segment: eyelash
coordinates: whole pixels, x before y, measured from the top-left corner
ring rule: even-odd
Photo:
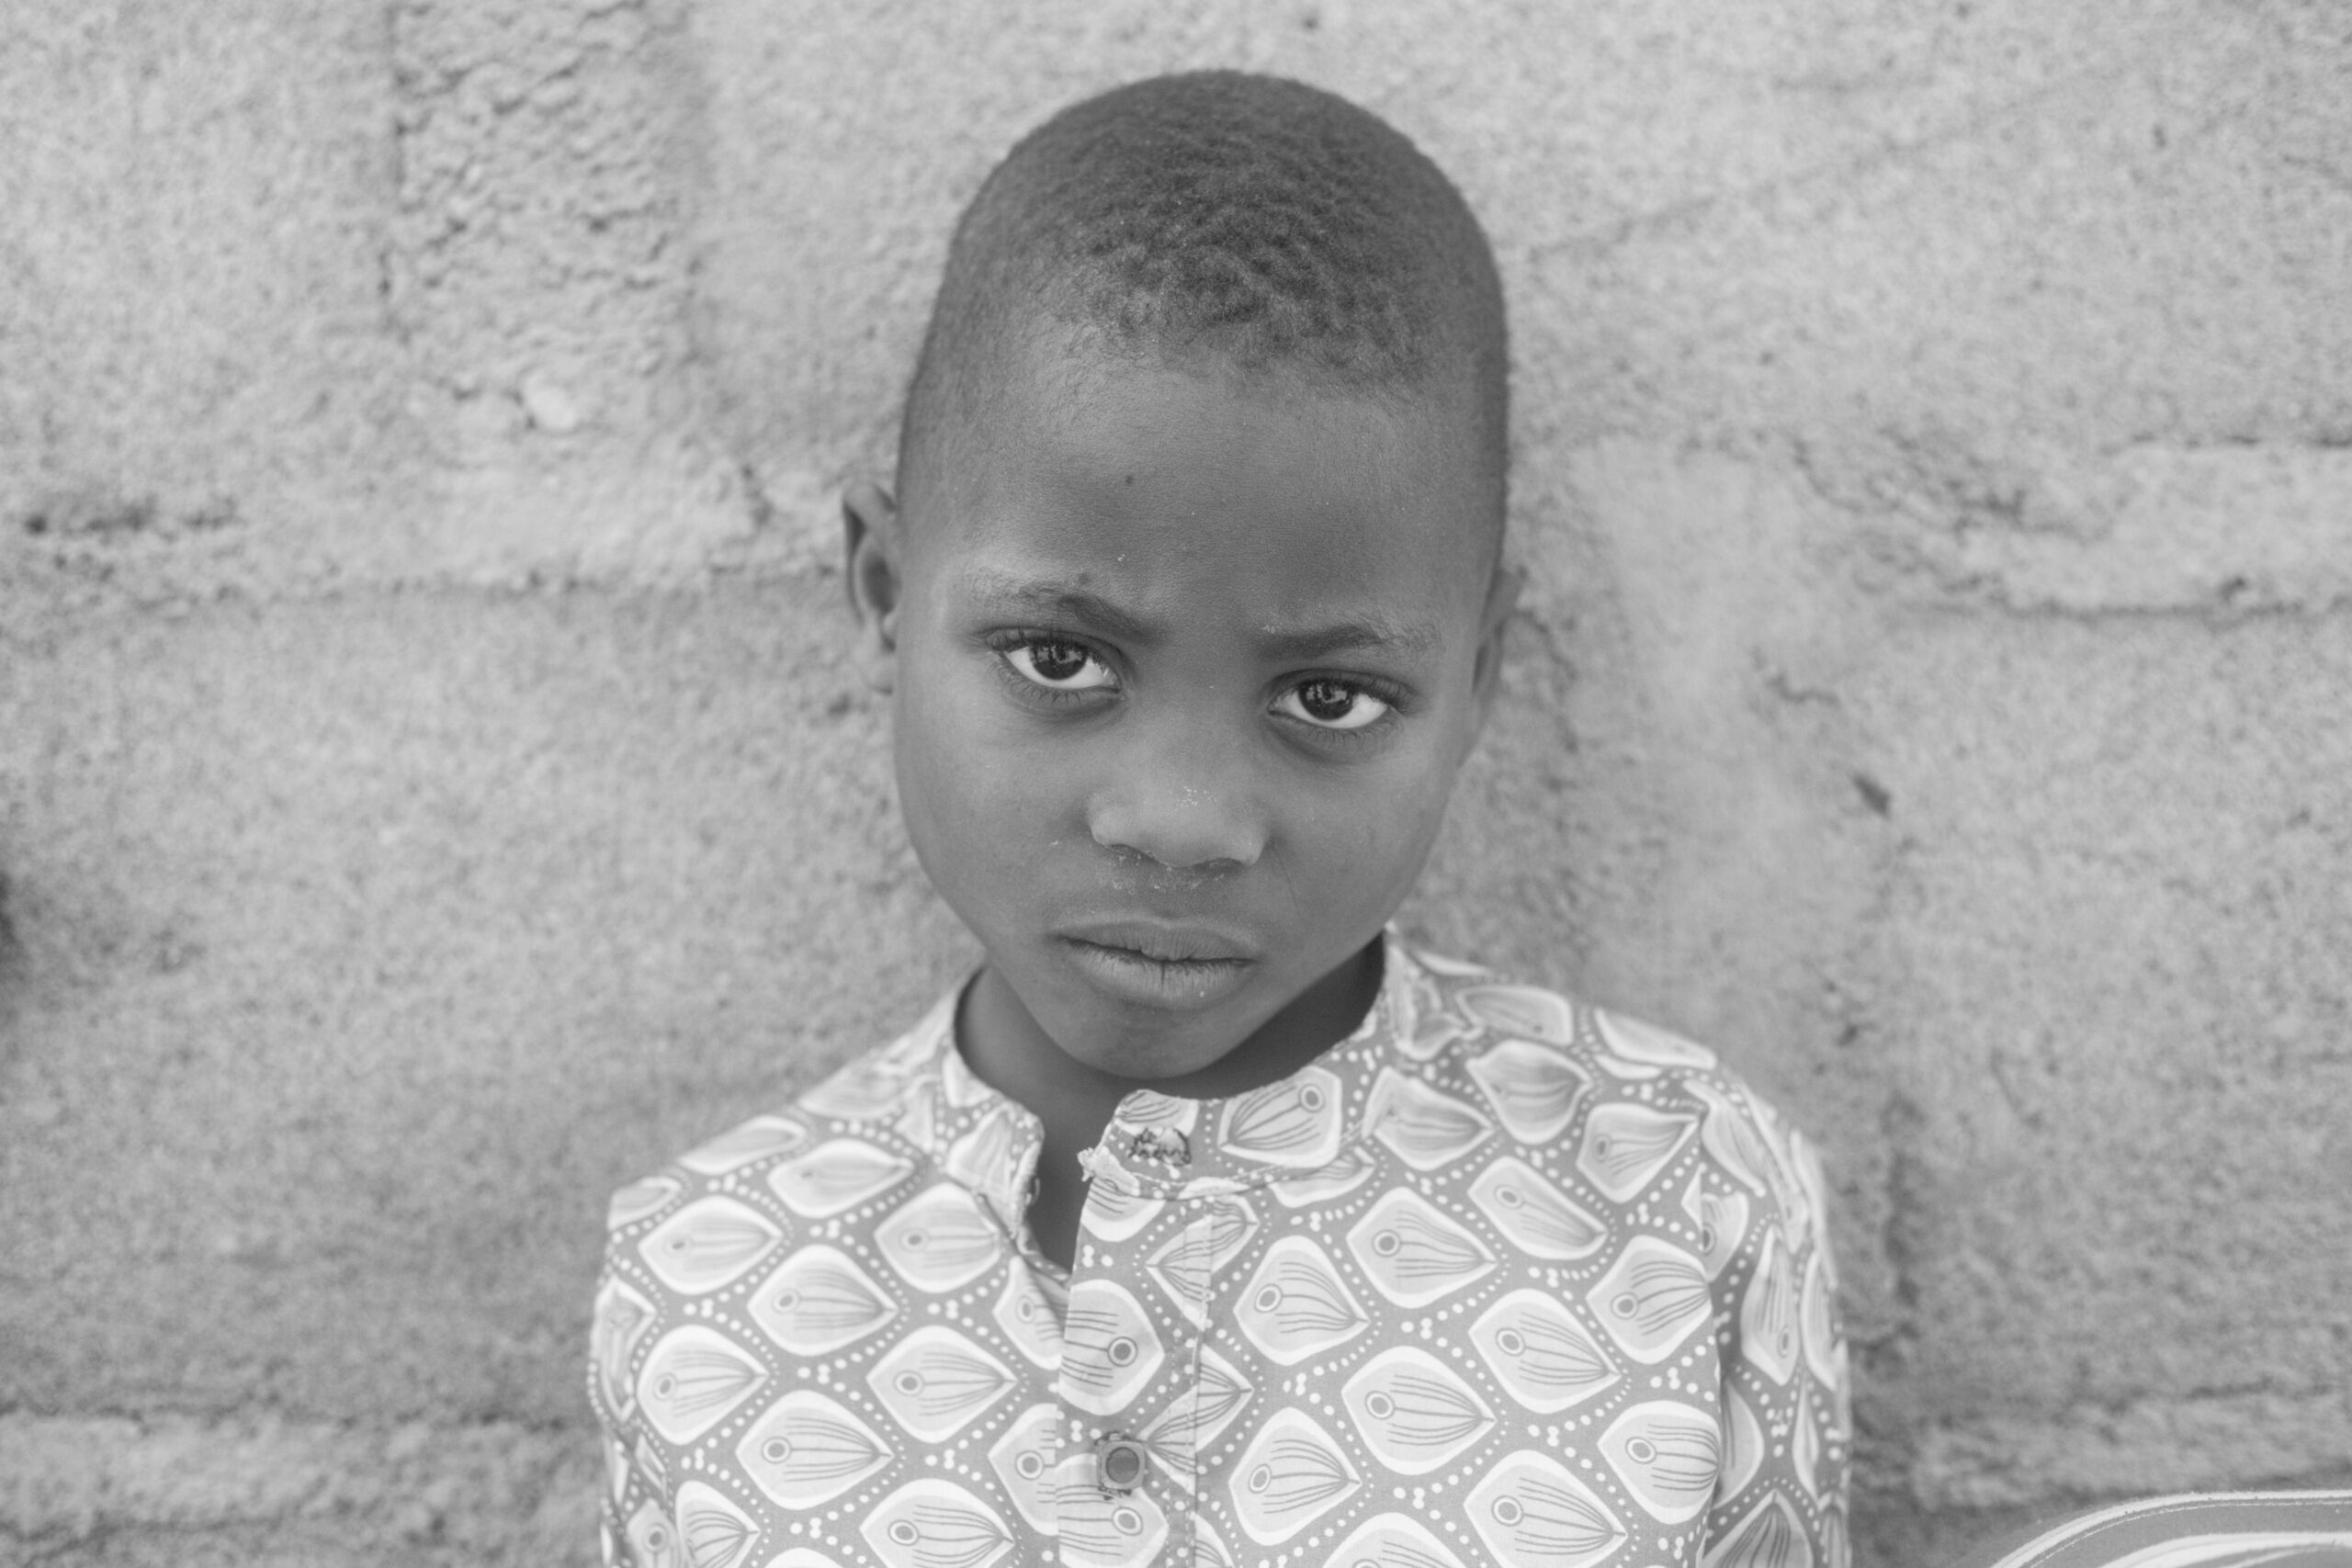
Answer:
[[[1035,632],[1001,634],[989,640],[996,654],[995,668],[1020,696],[1031,701],[1042,701],[1057,706],[1090,702],[1096,691],[1117,689],[1116,675],[1105,655],[1082,640],[1061,634]],[[1058,648],[1075,650],[1114,675],[1111,687],[1068,688],[1045,685],[1023,673],[1012,662],[1013,653],[1042,648]]]
[[[1060,706],[1088,703],[1097,692],[1118,690],[1117,673],[1109,657],[1085,640],[1069,634],[1037,631],[1001,633],[987,640],[997,656],[992,664],[999,675],[1022,699]],[[1354,744],[1374,738],[1389,728],[1404,705],[1403,694],[1390,683],[1358,675],[1307,675],[1284,687],[1284,694],[1310,685],[1327,683],[1345,688],[1382,702],[1388,711],[1363,725],[1351,728],[1339,728],[1298,718],[1292,722],[1325,743]],[[1114,682],[1108,686],[1072,688],[1048,686],[1030,678],[1014,666],[1012,656],[1020,650],[1054,647],[1077,651],[1112,674]]]

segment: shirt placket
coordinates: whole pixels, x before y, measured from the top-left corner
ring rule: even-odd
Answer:
[[[1238,1382],[1211,1348],[1213,1304],[1241,1243],[1259,1228],[1250,1201],[1276,1171],[1264,1156],[1242,1158],[1220,1141],[1226,1101],[1182,1101],[1147,1091],[1128,1096],[1086,1161],[1091,1180],[1072,1269],[1056,1392],[1063,1417],[1054,1483],[1057,1562],[1080,1568],[1189,1568],[1201,1559],[1206,1524],[1198,1506],[1204,1449],[1236,1418]],[[1379,1005],[1359,1032],[1320,1064],[1335,1092],[1360,1097],[1367,1054],[1387,1037],[1405,977],[1392,965]],[[1212,1562],[1230,1556],[1219,1541],[1205,1555]]]
[[[1057,1495],[1057,1558],[1079,1568],[1130,1568],[1193,1562],[1196,1429],[1220,1198],[1193,1194],[1186,1178],[1192,1154],[1189,1129],[1164,1122],[1141,1125],[1115,1120],[1091,1156],[1088,1211],[1074,1264],[1057,1391],[1066,1418]]]

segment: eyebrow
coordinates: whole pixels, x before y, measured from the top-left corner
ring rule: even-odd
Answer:
[[[1364,649],[1390,649],[1409,655],[1422,655],[1435,649],[1439,640],[1434,628],[1424,622],[1398,626],[1370,617],[1346,620],[1325,626],[1295,630],[1262,628],[1259,640],[1261,650],[1269,658],[1284,660],[1309,660],[1334,653]]]
[[[1116,640],[1149,647],[1162,639],[1159,629],[1094,593],[1064,584],[1025,581],[992,572],[973,572],[967,580],[976,597],[999,609],[1062,619]],[[1367,648],[1419,656],[1434,650],[1441,641],[1436,628],[1428,622],[1393,623],[1376,615],[1351,617],[1319,626],[1297,628],[1262,626],[1255,642],[1261,656],[1277,660],[1302,661]]]
[[[1119,640],[1148,645],[1159,640],[1159,635],[1149,625],[1090,592],[1048,582],[1033,582],[994,573],[974,572],[967,579],[975,596],[984,604],[1003,612],[1018,612],[1069,621]]]

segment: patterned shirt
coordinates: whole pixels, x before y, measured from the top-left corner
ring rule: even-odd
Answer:
[[[1085,1162],[1091,1179],[1072,1269],[1044,1258],[1023,1221],[1042,1135],[1035,1117],[973,1076],[954,1045],[954,990],[899,1040],[615,1195],[589,1381],[605,1436],[605,1559],[639,1568],[1845,1568],[1847,1371],[1815,1154],[1704,1048],[1659,1029],[1408,947],[1390,930],[1380,996],[1356,1032],[1283,1080],[1222,1100],[1130,1092]]]

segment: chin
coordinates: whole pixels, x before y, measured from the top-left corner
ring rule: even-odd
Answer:
[[[1151,1080],[1177,1077],[1204,1068],[1227,1055],[1263,1023],[1262,1010],[1249,1006],[1246,994],[1207,1007],[1170,1008],[1140,1004],[1103,996],[1082,985],[1075,989],[1057,987],[1056,1004],[1047,1011],[1032,1010],[1047,1035],[1071,1058],[1104,1073],[1125,1078]]]

